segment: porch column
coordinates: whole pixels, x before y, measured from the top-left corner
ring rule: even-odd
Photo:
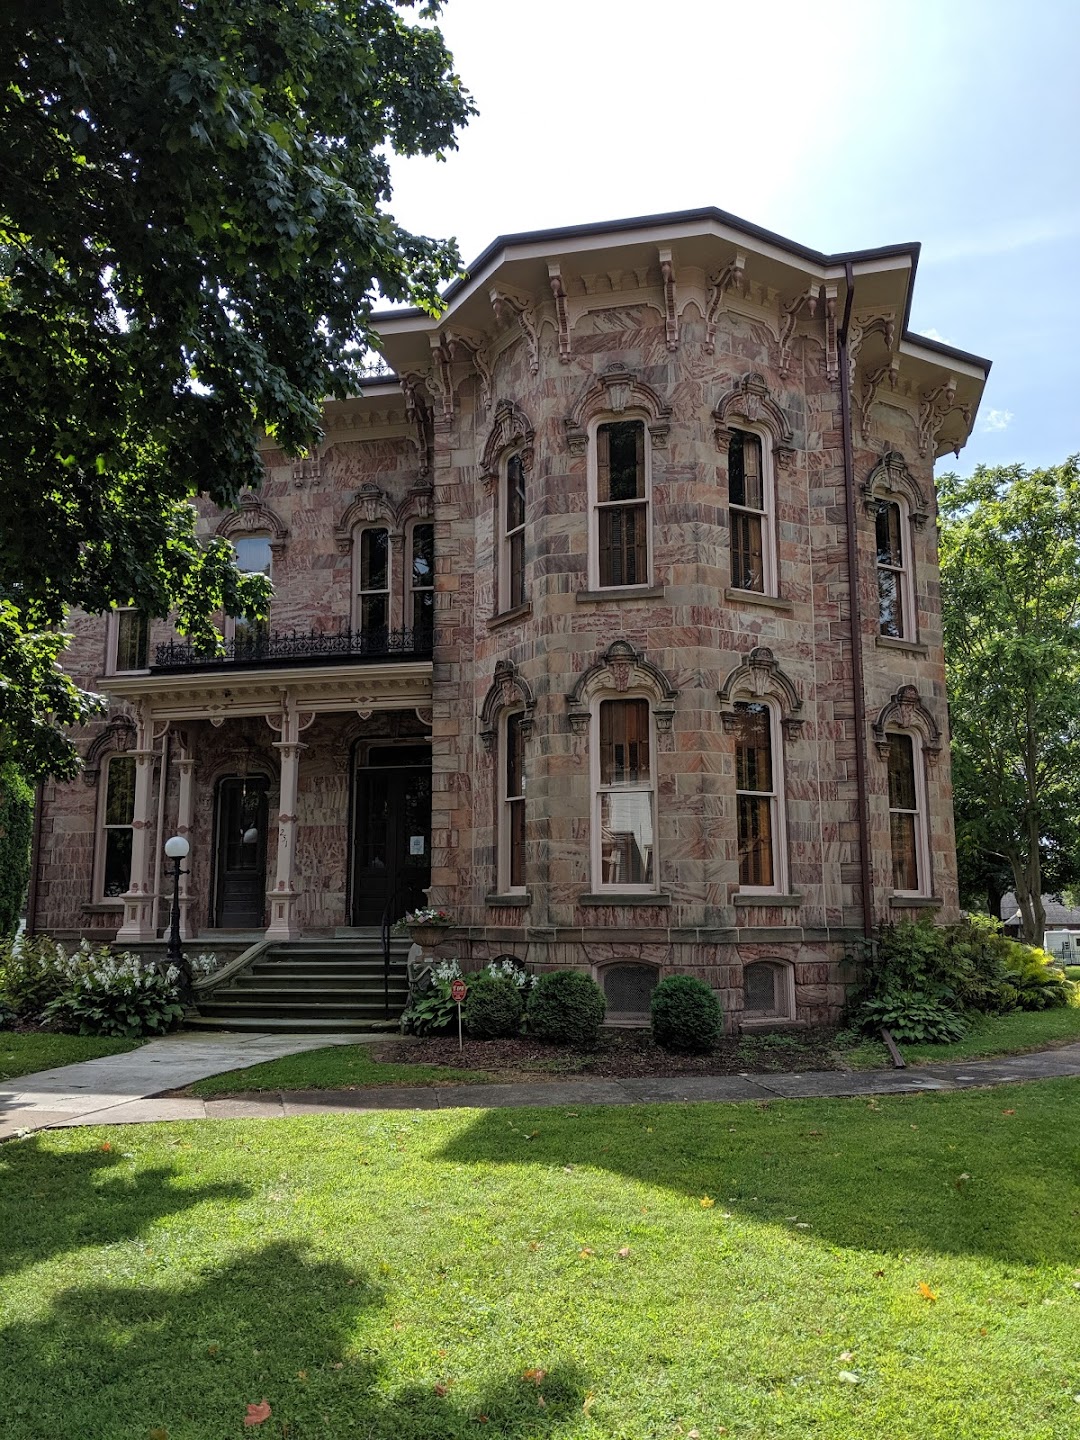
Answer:
[[[158,873],[160,868],[151,852],[154,830],[152,813],[154,752],[154,724],[146,706],[140,706],[137,717],[136,748],[128,752],[136,762],[132,831],[132,850],[129,888],[124,897],[124,920],[117,934],[117,942],[152,941],[157,938],[154,924],[153,905],[155,886],[152,877]]]
[[[179,784],[177,826],[175,833],[188,839],[190,844],[194,810],[194,760],[186,744],[178,757]],[[190,891],[190,871],[191,861],[190,856],[186,867],[181,870],[179,893],[180,931],[182,940],[192,940],[195,935],[190,916],[193,901]]]
[[[270,923],[265,933],[267,939],[290,940],[297,938],[300,933],[295,914],[297,893],[294,887],[295,859],[296,813],[300,754],[307,747],[298,740],[300,728],[299,719],[291,703],[286,699],[280,717],[267,718],[276,730],[280,724],[280,739],[273,742],[280,755],[280,777],[276,882],[269,893]]]

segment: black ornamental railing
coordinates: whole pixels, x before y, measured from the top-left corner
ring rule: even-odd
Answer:
[[[432,634],[429,628],[367,631],[346,630],[330,633],[308,632],[248,632],[224,642],[223,649],[216,653],[198,649],[188,642],[174,641],[156,646],[152,673],[239,667],[263,667],[391,660],[421,660],[430,658],[432,651]]]

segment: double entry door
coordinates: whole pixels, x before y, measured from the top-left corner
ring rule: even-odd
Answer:
[[[379,926],[388,910],[390,921],[426,903],[425,891],[431,882],[430,842],[431,820],[431,752],[429,746],[389,746],[371,746],[363,762],[355,767],[353,818],[352,924],[356,926]]]

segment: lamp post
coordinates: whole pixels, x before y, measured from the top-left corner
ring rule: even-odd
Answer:
[[[189,853],[189,842],[184,836],[176,835],[167,840],[164,847],[165,856],[172,866],[173,874],[173,890],[166,956],[166,965],[175,965],[179,972],[179,986],[180,998],[185,1005],[192,1004],[194,997],[181,942],[180,930],[179,887],[182,863]]]

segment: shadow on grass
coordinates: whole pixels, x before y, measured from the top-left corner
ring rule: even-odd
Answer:
[[[247,1255],[225,1268],[196,1275],[184,1286],[106,1285],[63,1291],[45,1318],[32,1318],[0,1330],[0,1371],[5,1377],[0,1436],[31,1440],[68,1436],[142,1439],[159,1427],[173,1440],[210,1440],[247,1433],[301,1440],[362,1436],[372,1440],[447,1440],[480,1434],[511,1440],[526,1436],[557,1435],[564,1421],[580,1412],[586,1388],[573,1368],[551,1372],[539,1387],[515,1374],[466,1397],[456,1388],[453,1375],[428,1383],[389,1390],[388,1360],[414,1373],[432,1363],[431,1351],[411,1357],[397,1355],[394,1333],[385,1323],[386,1296],[378,1283],[340,1263],[315,1260],[298,1244],[281,1242]],[[253,1432],[242,1429],[246,1404],[265,1400],[271,1405],[273,1419]],[[371,1343],[373,1322],[382,1319],[383,1354]]]
[[[249,1194],[249,1187],[239,1183],[192,1186],[178,1183],[173,1170],[166,1168],[130,1170],[121,1154],[121,1140],[108,1142],[111,1148],[58,1153],[44,1147],[36,1135],[0,1149],[0,1276],[82,1246],[113,1244],[138,1237],[155,1221],[212,1200],[240,1199]]]
[[[524,1112],[486,1111],[440,1151],[437,1158],[468,1165],[550,1166],[557,1185],[566,1167],[592,1167],[698,1199],[709,1196],[718,1211],[791,1227],[796,1216],[810,1237],[850,1248],[901,1254],[922,1249],[1027,1264],[1080,1262],[1080,1081],[1062,1080],[1018,1089],[875,1099],[775,1102],[758,1105],[686,1105]]]

